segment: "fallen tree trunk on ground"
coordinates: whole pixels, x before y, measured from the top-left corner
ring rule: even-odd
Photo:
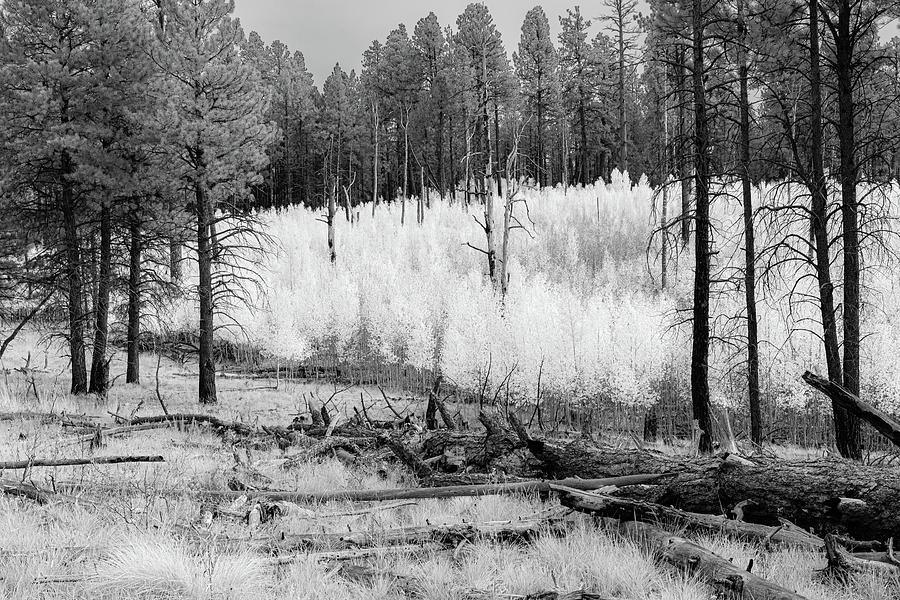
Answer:
[[[107,456],[105,457],[97,457],[62,459],[43,459],[39,458],[19,461],[8,461],[0,462],[0,470],[13,470],[26,469],[34,467],[55,467],[110,464],[164,462],[163,456]]]
[[[93,433],[87,433],[72,439],[70,443],[77,443],[92,442],[99,439],[102,443],[103,438],[126,435],[136,432],[166,428],[171,425],[168,423],[161,422],[159,423],[148,423],[137,425],[130,425],[104,429],[95,427]]]
[[[900,446],[900,424],[891,416],[861,399],[842,386],[807,371],[803,376],[804,382],[821,392],[833,401],[852,414],[867,422],[888,439],[896,446]]]
[[[859,556],[851,553],[842,547],[835,536],[827,535],[825,539],[825,550],[828,563],[826,571],[833,575],[844,576],[851,573],[865,573],[870,572],[893,578],[900,575],[900,563],[893,556],[893,552],[885,554],[880,552],[875,556]]]
[[[551,485],[551,489],[558,492],[561,504],[577,511],[598,516],[624,520],[634,520],[669,523],[682,527],[714,533],[724,533],[734,536],[751,539],[767,544],[771,542],[816,550],[824,549],[824,540],[799,528],[782,525],[776,526],[767,526],[729,519],[714,515],[689,512],[641,501],[595,493],[591,493],[561,486]]]
[[[3,494],[26,498],[34,501],[40,504],[46,504],[50,502],[51,493],[37,488],[32,485],[9,480],[0,480],[0,490]]]
[[[284,565],[299,561],[309,560],[324,561],[339,561],[356,560],[373,557],[392,555],[410,554],[434,552],[447,549],[442,545],[436,543],[416,544],[344,550],[310,553],[304,553],[267,559],[270,565]]]
[[[644,474],[621,477],[594,479],[569,479],[554,481],[535,481],[426,488],[408,488],[377,490],[340,490],[324,492],[301,492],[279,491],[250,492],[251,496],[272,501],[303,502],[319,502],[337,500],[362,501],[384,501],[393,500],[495,495],[519,493],[549,493],[552,485],[561,485],[569,488],[590,490],[610,486],[622,487],[654,483],[659,479],[660,475]],[[236,499],[249,494],[247,492],[233,491],[204,490],[197,493],[207,498]]]
[[[645,523],[634,521],[621,523],[619,529],[628,536],[638,541],[644,541],[654,550],[658,552],[664,561],[688,575],[699,576],[726,598],[751,598],[755,600],[805,600],[803,596],[777,585],[735,565],[730,561],[689,540],[673,535],[669,532]]]
[[[565,593],[555,592],[541,592],[525,596],[522,600],[613,600],[608,598],[602,597],[596,594],[581,590]]]
[[[751,462],[728,455],[712,457],[675,457],[647,451],[591,447],[578,440],[563,446],[529,438],[528,447],[543,464],[548,475],[555,478],[572,477],[598,478],[640,473],[661,473],[654,486],[624,490],[617,495],[677,508],[691,512],[722,515],[740,505],[745,521],[777,526],[782,518],[814,533],[840,532],[857,539],[900,538],[900,511],[895,510],[900,503],[900,471],[833,459],[790,461],[756,458]]]
[[[138,417],[131,419],[130,425],[139,425],[157,423],[168,423],[172,426],[194,423],[207,425],[220,432],[231,431],[238,435],[247,436],[258,432],[257,428],[242,423],[227,421],[218,418],[211,415],[179,413],[179,414]]]
[[[567,509],[555,515],[543,516],[536,515],[532,517],[516,521],[502,521],[482,523],[468,523],[433,526],[414,526],[378,531],[363,531],[348,533],[310,534],[283,534],[268,545],[270,549],[285,550],[309,549],[315,547],[363,547],[434,543],[454,548],[464,541],[474,541],[480,539],[488,539],[500,542],[514,542],[529,541],[542,534],[565,536],[572,522]]]

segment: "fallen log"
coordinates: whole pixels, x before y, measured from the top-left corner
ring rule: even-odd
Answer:
[[[238,435],[247,436],[259,432],[257,428],[241,423],[229,421],[225,421],[211,415],[179,413],[179,414],[149,416],[132,418],[129,425],[138,425],[156,423],[168,423],[172,426],[187,423],[194,423],[207,425],[219,432],[231,431]]]
[[[714,533],[724,533],[737,537],[753,539],[764,544],[775,543],[817,550],[821,550],[825,547],[823,539],[796,527],[760,525],[709,514],[693,513],[642,501],[595,493],[591,493],[552,484],[550,488],[558,494],[562,505],[577,511],[598,516],[624,520],[636,520],[660,523],[673,523],[680,527]]]
[[[5,494],[29,499],[43,505],[49,503],[51,497],[51,493],[40,489],[30,484],[23,483],[9,480],[0,480],[0,492]]]
[[[561,537],[568,532],[571,521],[568,510],[549,516],[535,516],[515,521],[501,521],[482,523],[468,523],[432,526],[414,526],[378,531],[363,531],[347,533],[307,534],[283,534],[270,542],[269,548],[275,550],[293,550],[320,547],[363,547],[434,543],[449,547],[455,547],[465,541],[469,542],[480,539],[488,539],[500,542],[527,542],[542,534],[548,534]]]
[[[96,426],[93,432],[81,435],[71,440],[72,444],[88,442],[93,442],[99,438],[101,440],[108,437],[113,437],[125,435],[136,432],[166,428],[171,425],[169,423],[161,422],[159,423],[148,423],[136,425],[131,425],[97,430]]]
[[[805,382],[825,395],[834,402],[852,414],[867,422],[896,446],[900,446],[900,424],[891,416],[863,400],[842,386],[838,384],[807,371],[802,377]]]
[[[526,595],[521,600],[613,600],[611,599],[602,597],[596,594],[587,592],[583,590],[579,590],[565,593],[555,592],[542,592]]]
[[[592,490],[608,486],[623,487],[655,483],[661,476],[652,474],[646,474],[611,478],[589,479],[580,479],[576,478],[554,481],[535,481],[426,488],[407,488],[376,490],[340,490],[324,492],[261,491],[251,493],[255,497],[275,501],[298,502],[321,502],[337,500],[358,501],[376,501],[494,495],[520,493],[550,493],[552,484],[578,489]],[[207,498],[234,499],[247,495],[247,492],[233,491],[204,490],[197,493]]]
[[[543,463],[545,471],[553,478],[576,477],[594,478],[619,476],[637,473],[660,473],[660,477],[653,487],[631,488],[616,495],[647,501],[696,513],[719,514],[740,505],[745,521],[777,526],[782,518],[815,533],[842,533],[857,539],[900,538],[900,512],[895,509],[900,502],[900,471],[833,459],[786,461],[758,457],[752,461],[734,460],[730,455],[709,457],[676,457],[648,451],[593,447],[581,441],[560,445],[529,438],[527,447]]]
[[[422,441],[421,454],[424,460],[437,459],[435,469],[449,473],[475,471],[485,473],[497,472],[516,477],[533,479],[539,476],[539,466],[527,450],[525,445],[505,423],[500,414],[494,411],[482,410],[479,415],[479,420],[485,429],[485,433],[440,430],[428,433]]]
[[[638,521],[620,523],[619,530],[634,539],[646,542],[667,563],[687,574],[699,576],[726,598],[751,598],[755,600],[805,600],[803,596],[777,585],[735,565],[730,561],[691,541],[654,526]]]
[[[417,544],[357,549],[297,554],[271,558],[268,562],[272,565],[283,565],[302,560],[331,561],[339,561],[356,560],[373,557],[391,555],[423,553],[445,550],[444,546],[432,543],[430,544]]]
[[[845,576],[851,573],[876,573],[883,576],[896,577],[900,574],[900,564],[892,557],[893,553],[872,557],[862,557],[854,555],[842,547],[835,536],[827,535],[825,539],[825,551],[828,564],[825,572],[838,576]]]
[[[19,461],[8,461],[0,462],[0,470],[8,470],[27,469],[35,467],[55,467],[110,464],[164,462],[163,456],[106,456],[104,457],[72,458],[64,459],[44,459],[38,458]]]

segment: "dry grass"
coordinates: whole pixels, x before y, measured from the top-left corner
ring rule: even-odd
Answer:
[[[366,563],[386,575],[364,585],[342,578],[335,565],[303,557],[288,565],[273,567],[254,547],[253,540],[282,533],[366,531],[373,534],[399,526],[503,520],[534,514],[548,508],[535,495],[424,500],[400,507],[361,515],[343,515],[360,506],[345,502],[301,505],[289,515],[252,532],[238,519],[217,519],[209,529],[197,523],[202,503],[193,490],[223,487],[235,464],[231,448],[203,429],[143,431],[126,438],[112,438],[97,454],[165,454],[166,463],[156,464],[35,469],[24,477],[45,488],[77,481],[85,491],[45,507],[0,496],[0,597],[28,600],[181,598],[194,599],[312,599],[330,600],[413,597],[434,600],[520,597],[537,591],[587,589],[607,597],[628,600],[707,600],[714,597],[705,584],[669,571],[642,548],[584,518],[565,539],[543,537],[528,546],[479,541],[451,551],[380,557]],[[899,583],[862,575],[843,583],[824,579],[818,571],[825,565],[822,556],[796,550],[762,551],[757,545],[706,535],[697,541],[743,566],[754,559],[754,572],[797,590],[811,600],[885,600],[900,596]],[[52,368],[65,368],[48,354],[48,368],[35,374],[39,400],[16,371],[0,387],[0,410],[65,410],[110,419],[106,412],[158,414],[152,380],[143,387],[116,385],[107,402],[69,398]],[[279,468],[279,450],[250,451],[254,467],[273,479],[273,487],[314,491],[334,489],[393,487],[407,483],[408,475],[389,468],[386,479],[377,473],[384,465],[349,468],[333,458],[309,463],[287,473]],[[267,384],[257,381],[227,380],[217,415],[254,421],[286,423],[298,401],[295,390],[246,390]],[[89,454],[91,450],[63,443],[72,437],[59,424],[21,420],[0,422],[0,458]],[[163,390],[172,410],[203,411],[191,401],[194,381],[173,375],[179,367],[168,364]],[[20,347],[7,358],[7,364],[22,358]],[[393,576],[409,577],[412,585],[399,585]],[[23,343],[37,343],[26,335]]]

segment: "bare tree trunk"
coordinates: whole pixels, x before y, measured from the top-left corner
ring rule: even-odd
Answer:
[[[693,415],[700,429],[699,449],[701,453],[710,454],[713,449],[712,429],[708,372],[710,332],[710,270],[709,173],[709,142],[704,75],[704,27],[703,0],[693,0],[693,77],[695,128],[695,151],[696,223],[694,299],[693,304],[693,337],[691,367],[691,388]]]
[[[503,197],[502,184],[502,174],[501,167],[500,144],[499,115],[499,109],[496,97],[494,100],[494,125],[495,137],[494,141],[496,165],[495,176],[497,187],[497,195]]]
[[[140,348],[140,320],[141,306],[140,295],[141,265],[141,229],[137,218],[133,217],[129,226],[130,238],[129,261],[128,300],[127,351],[126,383],[140,384],[140,360],[139,356]]]
[[[854,41],[851,35],[851,5],[849,0],[840,0],[838,11],[838,30],[835,36],[838,94],[840,162],[842,198],[843,250],[844,278],[843,297],[843,386],[858,397],[860,392],[860,258],[857,192],[857,173],[854,114],[855,106],[853,97],[854,83],[853,49]],[[843,457],[862,460],[860,423],[858,418],[845,411],[843,417],[843,426],[838,425],[835,430],[840,433],[838,448]]]
[[[751,440],[758,445],[763,444],[760,398],[759,375],[758,326],[755,287],[755,248],[752,191],[750,176],[751,164],[748,77],[749,67],[745,46],[747,35],[744,0],[738,0],[738,14],[740,22],[741,38],[739,46],[740,114],[741,146],[741,171],[745,244],[745,267],[744,278],[747,321],[748,392],[751,427]]]
[[[183,259],[181,242],[178,235],[173,235],[169,238],[170,282],[174,284],[179,284],[182,280],[182,261]]]
[[[327,214],[326,218],[327,226],[327,243],[329,252],[330,262],[335,265],[336,259],[335,230],[334,224],[336,212],[336,201],[335,196],[337,192],[337,183],[332,183],[332,189],[328,196]]]
[[[374,124],[374,156],[373,179],[372,217],[374,217],[378,202],[379,192],[379,159],[380,155],[379,136],[379,111],[377,101],[373,104]]]
[[[408,135],[409,113],[409,109],[405,108],[405,120],[403,125],[404,133],[404,155],[403,178],[403,199],[408,198],[409,168],[409,144]]]
[[[217,402],[215,375],[214,348],[214,309],[212,271],[212,264],[215,250],[211,237],[211,224],[213,216],[209,199],[200,182],[195,184],[196,209],[197,213],[199,291],[199,367],[198,398],[201,403],[210,404]]]
[[[81,269],[81,252],[79,244],[77,217],[75,211],[72,184],[63,178],[61,193],[64,225],[64,239],[66,259],[66,273],[68,280],[68,298],[69,344],[72,376],[71,387],[71,394],[82,394],[88,392],[83,323],[83,287]],[[64,172],[71,172],[71,162],[68,153],[63,153]]]
[[[112,236],[111,211],[109,204],[104,204],[101,208],[100,233],[100,251],[99,272],[96,305],[95,333],[92,357],[89,392],[99,394],[105,394],[109,386],[108,370],[109,364],[106,356],[108,341],[109,310],[111,283],[111,250]]]
[[[678,134],[679,138],[679,172],[678,176],[681,182],[681,235],[682,245],[686,246],[690,240],[691,222],[690,218],[691,194],[690,169],[687,150],[689,146],[687,142],[687,98],[686,49],[678,48],[679,57],[676,63],[676,78],[679,87],[677,94],[679,126]]]

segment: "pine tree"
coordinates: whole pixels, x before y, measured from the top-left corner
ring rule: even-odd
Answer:
[[[611,13],[603,18],[610,24],[608,28],[615,39],[617,59],[616,69],[618,101],[618,144],[619,148],[618,157],[618,169],[623,172],[628,170],[628,149],[627,90],[626,81],[628,77],[628,72],[632,67],[631,53],[634,49],[637,32],[636,28],[637,8],[637,0],[605,0],[604,5]]]
[[[578,151],[578,181],[585,185],[593,179],[589,167],[590,139],[607,139],[608,133],[603,110],[608,87],[604,80],[607,70],[603,61],[609,41],[601,32],[592,43],[588,39],[591,21],[584,18],[579,8],[567,10],[567,15],[559,18],[562,30],[559,36],[560,51],[560,78],[562,82],[562,101],[564,110],[575,133]],[[604,145],[601,149],[599,175],[605,177],[608,171],[607,164],[608,149]]]
[[[191,194],[196,227],[199,281],[199,376],[198,397],[201,403],[216,403],[214,352],[214,315],[223,281],[217,285],[213,280],[224,276],[213,268],[224,257],[214,232],[219,219],[215,211],[230,202],[231,216],[235,218],[239,200],[259,178],[259,173],[267,163],[266,150],[275,139],[275,127],[265,120],[268,98],[259,73],[242,58],[240,50],[245,39],[239,22],[231,16],[234,5],[231,0],[176,0],[167,5],[168,24],[162,37],[162,50],[158,59],[166,75],[167,110],[161,115],[172,152],[178,161],[181,185]]]
[[[539,185],[545,185],[547,181],[545,133],[547,120],[556,111],[559,100],[559,67],[557,53],[552,42],[548,20],[542,8],[538,6],[530,10],[526,15],[517,52],[513,56],[516,72],[521,82],[521,93],[525,101],[528,119],[533,120],[536,143],[530,158],[535,167],[535,178]]]
[[[422,82],[423,90],[423,97],[419,104],[425,137],[430,139],[433,146],[434,166],[432,179],[442,197],[446,190],[446,172],[444,154],[444,142],[450,90],[447,68],[448,63],[449,45],[434,12],[417,22],[412,42],[418,53],[418,74],[416,79]]]

